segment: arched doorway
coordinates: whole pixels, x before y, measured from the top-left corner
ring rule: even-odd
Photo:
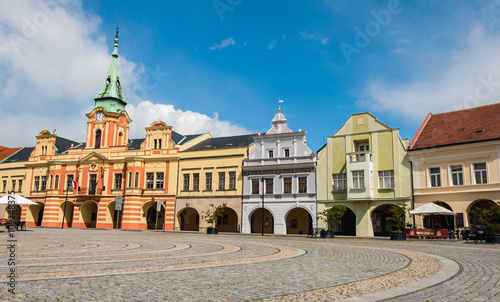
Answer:
[[[60,212],[61,222],[64,221],[65,225],[65,226],[70,227],[72,226],[74,207],[74,206],[73,202],[69,201],[64,201],[66,202],[62,202],[60,206]],[[65,213],[63,212],[66,211]]]
[[[475,211],[483,209],[487,209],[491,207],[491,206],[495,204],[492,200],[486,200],[482,199],[484,200],[479,200],[472,203],[469,207],[468,211],[469,221],[469,225],[472,224],[483,224],[483,222],[481,218],[475,212]]]
[[[162,230],[164,221],[165,210],[162,204],[161,208],[161,212],[157,212],[157,203],[155,202],[149,202],[144,205],[146,215],[147,227],[148,230]]]
[[[312,229],[312,218],[308,211],[302,208],[294,208],[288,212],[285,218],[286,224],[286,234],[307,234],[311,233]]]
[[[251,233],[262,233],[262,208],[257,208],[251,216],[251,223],[250,221],[251,227]],[[270,211],[266,209],[264,209],[264,233],[270,234],[274,234],[274,218]]]
[[[32,217],[35,224],[35,226],[41,226],[43,218],[44,208],[44,204],[38,201],[36,205],[30,205],[28,208],[29,213],[30,211],[31,217]]]
[[[180,230],[191,231],[199,231],[199,221],[200,217],[198,213],[194,208],[189,207],[184,209],[179,213],[180,226]]]
[[[454,215],[426,215],[422,217],[423,221],[423,224],[424,228],[450,229],[449,230],[455,229],[455,219]],[[439,201],[436,201],[435,204],[445,208],[451,211],[453,211],[452,209],[447,203]]]
[[[82,204],[80,208],[81,216],[86,228],[94,228],[96,227],[98,208],[97,204],[93,201],[92,200],[88,200]]]
[[[238,217],[235,211],[229,207],[225,207],[225,209],[222,217],[218,218],[217,223],[219,232],[237,232],[238,230]]]
[[[373,210],[371,216],[373,228],[374,236],[389,236],[392,229],[392,224],[385,219],[391,215],[389,210],[392,205],[390,204],[385,204],[380,206],[379,206]]]
[[[123,210],[118,211],[116,210],[115,209],[116,202],[114,201],[113,201],[108,204],[108,212],[110,216],[111,220],[113,223],[113,229],[116,229],[117,227],[117,221],[119,218],[118,227],[120,230],[121,226],[123,215]],[[120,212],[119,214],[118,216],[118,212]]]
[[[354,212],[346,206],[347,210],[342,218],[342,223],[337,225],[336,223],[336,227],[335,230],[335,234],[342,235],[352,236],[356,236],[356,216]]]

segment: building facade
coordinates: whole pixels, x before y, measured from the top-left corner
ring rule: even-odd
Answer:
[[[409,154],[413,169],[414,203],[416,208],[430,202],[433,202],[455,212],[456,216],[441,216],[435,217],[434,221],[430,221],[430,217],[415,217],[417,226],[424,227],[430,227],[437,224],[443,228],[458,229],[474,224],[480,224],[481,220],[471,210],[478,208],[487,208],[494,202],[500,203],[500,103],[463,110],[428,115],[412,141]]]
[[[327,143],[318,152],[318,211],[335,206],[344,206],[348,208],[341,224],[337,226],[337,234],[360,236],[388,236],[391,229],[391,224],[385,220],[390,215],[389,210],[391,205],[400,204],[410,206],[411,200],[410,166],[407,151],[408,141],[400,138],[399,129],[391,128],[379,121],[376,117],[369,113],[353,114],[334,135],[327,138]],[[325,228],[324,223],[320,221],[319,227]]]
[[[307,145],[305,131],[293,132],[287,125],[287,121],[280,107],[272,122],[272,126],[265,134],[253,135],[254,147],[251,151],[248,159],[243,160],[243,190],[242,233],[260,233],[264,227],[264,233],[285,234],[308,234],[316,224],[316,156]]]

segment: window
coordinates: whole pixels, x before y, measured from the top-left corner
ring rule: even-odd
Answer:
[[[236,176],[236,172],[232,171],[234,172],[229,172],[229,185],[228,189],[230,190],[234,190],[235,188]]]
[[[475,183],[478,184],[487,184],[486,163],[477,163],[479,164],[474,164],[475,179]]]
[[[393,170],[390,170],[386,171],[380,171],[378,172],[379,176],[379,188],[394,188],[394,172]]]
[[[219,180],[218,189],[221,190],[225,190],[225,172],[219,172]]]
[[[212,190],[212,174],[211,172],[207,172],[206,175],[205,191],[206,190]]]
[[[164,187],[164,173],[162,172],[157,172],[156,175],[156,189],[163,189]]]
[[[89,193],[90,195],[94,195],[96,194],[97,180],[97,174],[89,174]]]
[[[149,172],[151,173],[146,173],[146,189],[153,189],[154,185],[154,173]]]
[[[270,149],[269,151],[268,149],[268,156],[269,158],[273,158],[274,156],[274,150]]]
[[[18,191],[21,192],[22,192],[22,180],[19,180],[18,185]],[[56,177],[56,182],[57,180],[56,184],[57,186],[58,180],[58,174]]]
[[[50,175],[50,178],[49,189],[52,189],[53,181],[53,175]],[[15,187],[14,182],[16,181],[13,181],[13,183],[12,190],[16,191],[15,190]]]
[[[12,180],[12,184],[11,191],[15,191],[16,189],[16,180]]]
[[[345,191],[347,187],[346,180],[346,174],[344,173],[340,173],[342,174],[333,174],[333,191]]]
[[[194,173],[193,176],[193,190],[195,191],[199,191],[199,173]]]
[[[132,172],[129,172],[128,186],[129,188],[132,187]]]
[[[461,165],[457,165],[459,166],[451,166],[452,184],[453,185],[455,186],[459,185],[463,185],[463,169]]]
[[[58,189],[59,179],[59,175],[57,175],[55,176],[54,189],[58,190],[56,189]],[[20,186],[19,191],[21,188]]]
[[[184,178],[183,189],[185,191],[189,191],[189,189],[190,175],[188,174],[184,174]]]
[[[265,180],[265,193],[268,194],[273,194],[273,180],[272,178],[268,178],[266,179]]]
[[[71,174],[69,175],[67,175],[67,182],[66,191],[69,187],[71,191],[72,188],[73,190],[73,175]]]
[[[352,171],[353,179],[353,189],[363,189],[365,188],[364,177],[364,171],[362,170],[358,170],[360,171]]]
[[[41,177],[37,176],[35,178],[34,185],[34,189],[32,190],[36,191],[39,191],[40,185],[40,178]],[[4,193],[6,189],[6,185],[7,181],[4,181],[3,185],[4,191],[3,189]]]
[[[259,194],[259,179],[252,179],[252,194]]]
[[[289,148],[285,148],[284,151],[284,157],[290,157],[290,149]]]
[[[135,180],[134,187],[137,188],[139,187],[139,172],[136,172],[135,175]]]
[[[292,193],[292,178],[288,177],[286,178],[284,178],[284,188],[283,193],[288,194]]]
[[[6,192],[7,188],[6,189],[7,185],[7,180],[3,180],[3,187],[2,192]]]
[[[122,183],[123,177],[122,173],[117,173],[115,174],[114,189],[122,189]]]
[[[307,177],[299,177],[299,193],[307,193]]]
[[[438,167],[436,168],[430,168],[430,173],[431,187],[440,187],[441,185],[441,181],[440,168]]]
[[[161,139],[154,139],[154,149],[161,149],[162,141]]]
[[[100,148],[101,144],[101,130],[97,130],[96,132],[95,141],[95,148],[98,149]]]
[[[44,191],[46,190],[47,180],[47,176],[42,176],[41,179],[41,190]]]

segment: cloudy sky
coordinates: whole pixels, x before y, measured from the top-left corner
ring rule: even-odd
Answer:
[[[158,117],[182,134],[210,132],[215,136],[264,132],[269,128],[280,98],[284,100],[283,109],[292,130],[306,130],[309,144],[315,152],[324,144],[326,136],[334,134],[352,113],[369,111],[391,127],[400,128],[401,137],[411,139],[427,114],[462,109],[498,102],[500,98],[500,36],[499,1],[280,1],[219,0],[199,1],[94,1],[60,0],[18,1],[0,0],[0,146],[34,146],[36,135],[46,127],[61,136],[80,141],[85,141],[86,121],[85,113],[91,112],[109,66],[117,21],[120,21],[119,44],[121,78],[128,104],[126,109],[132,119],[131,138],[144,137],[146,127]]]

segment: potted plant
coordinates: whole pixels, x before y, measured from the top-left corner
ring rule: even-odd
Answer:
[[[486,241],[490,243],[500,243],[500,204],[495,203],[495,204],[488,208],[482,209],[478,209],[470,211],[477,215],[482,219],[482,223],[487,226],[487,236]]]
[[[202,213],[202,217],[206,222],[210,224],[210,225],[207,229],[207,234],[218,234],[218,229],[217,222],[218,218],[222,217],[225,210],[225,206],[224,205],[220,205],[216,207],[212,204],[209,204],[210,208],[205,212],[204,210]]]
[[[324,221],[327,227],[326,231],[321,231],[321,238],[334,238],[334,227],[335,223],[342,224],[342,218],[347,210],[347,207],[343,206],[335,206],[324,210],[317,215],[317,219],[320,219]]]
[[[391,231],[390,240],[397,240],[402,241],[406,240],[406,235],[404,231],[405,227],[407,207],[403,204],[398,204],[396,205],[392,205],[389,210],[391,215],[385,219],[392,223],[393,230]]]

